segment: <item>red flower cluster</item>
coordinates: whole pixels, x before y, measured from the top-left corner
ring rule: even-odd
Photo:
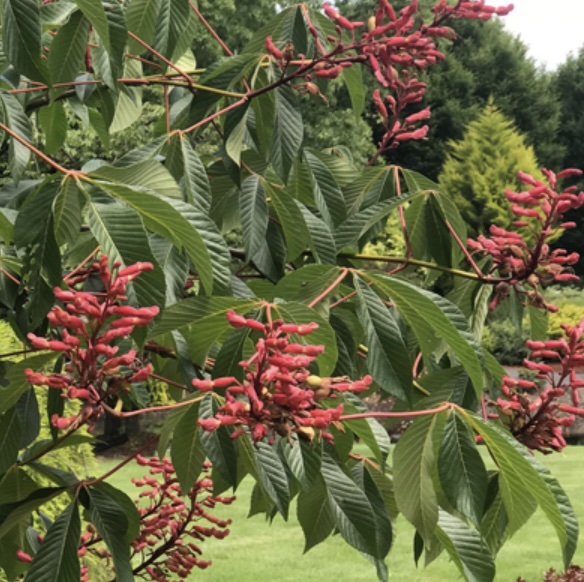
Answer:
[[[132,543],[133,553],[132,560],[141,559],[141,569],[145,570],[153,581],[168,582],[177,576],[183,581],[195,567],[203,569],[211,565],[210,561],[202,560],[200,544],[207,538],[224,539],[229,533],[228,527],[232,520],[221,520],[209,513],[218,504],[231,504],[236,497],[219,497],[212,494],[213,483],[207,474],[196,482],[186,496],[182,497],[173,466],[169,459],[147,458],[137,456],[137,462],[141,465],[150,467],[150,477],[132,480],[137,487],[146,488],[140,494],[141,498],[149,499],[149,504],[139,506],[141,530],[139,535]],[[208,472],[210,464],[205,462],[204,473]],[[200,525],[203,520],[209,522],[211,526]]]
[[[99,262],[93,265],[93,269],[99,276],[103,285],[103,291],[98,293],[54,288],[55,297],[66,307],[56,306],[46,316],[52,326],[60,329],[60,339],[48,339],[28,334],[32,347],[42,350],[51,350],[61,353],[65,359],[64,373],[45,374],[28,369],[24,373],[31,384],[61,390],[64,398],[81,400],[84,404],[78,414],[68,417],[52,416],[51,423],[60,430],[88,422],[92,423],[102,415],[109,402],[114,403],[120,393],[127,391],[130,384],[144,381],[150,376],[152,369],[151,365],[144,366],[137,358],[135,349],[118,356],[119,347],[112,345],[117,339],[129,336],[136,326],[148,326],[159,311],[158,307],[136,308],[121,304],[127,300],[125,294],[127,284],[142,272],[152,270],[153,266],[149,263],[139,263],[120,269],[120,264],[114,264],[112,271],[108,267],[108,257],[103,256]]]
[[[147,505],[136,501],[140,517],[140,533],[131,543],[132,551],[131,557],[135,574],[159,582],[169,582],[178,576],[181,580],[186,579],[194,568],[206,569],[213,562],[200,559],[202,551],[199,544],[207,538],[224,539],[229,533],[230,520],[221,520],[209,513],[218,504],[230,505],[236,497],[221,497],[212,495],[213,484],[208,474],[210,463],[205,463],[203,470],[204,474],[193,486],[186,496],[182,496],[173,465],[169,459],[147,458],[137,455],[138,464],[149,467],[150,476],[131,480],[137,487],[145,488],[138,497],[149,500]],[[89,524],[85,533],[81,536],[77,552],[80,559],[89,552],[100,558],[111,558],[111,554],[103,545],[103,541],[93,525]],[[87,565],[82,565],[80,582],[88,582],[92,579]],[[16,558],[29,564],[34,558],[19,548]],[[200,525],[202,521],[210,522],[211,526]],[[45,536],[39,536],[38,542],[42,543]]]
[[[493,269],[508,280],[497,285],[495,297],[491,303],[491,310],[507,296],[512,288],[526,297],[528,304],[554,311],[555,307],[545,303],[539,289],[541,283],[579,281],[578,277],[574,275],[569,267],[579,261],[578,253],[568,253],[563,249],[550,250],[549,241],[562,230],[576,227],[574,222],[562,222],[563,215],[569,210],[580,207],[584,202],[584,192],[577,193],[576,187],[565,188],[561,193],[556,192],[558,179],[582,175],[582,170],[568,169],[556,174],[543,168],[549,184],[544,183],[520,171],[517,177],[530,188],[523,192],[506,191],[505,195],[512,205],[510,210],[520,219],[513,222],[514,227],[526,229],[525,235],[492,225],[490,229],[491,236],[479,236],[477,240],[470,239],[466,242],[470,251],[490,255],[493,259]],[[524,293],[519,286],[525,282],[531,289]]]
[[[314,429],[324,431],[333,423],[339,421],[343,410],[343,405],[332,408],[319,408],[318,403],[328,398],[334,399],[341,392],[357,393],[368,389],[372,382],[371,376],[366,376],[361,380],[352,382],[347,378],[321,378],[312,374],[307,368],[324,349],[323,345],[308,345],[290,342],[290,335],[306,336],[319,327],[316,323],[300,324],[283,323],[280,319],[267,324],[241,316],[230,310],[227,315],[230,324],[235,328],[247,327],[260,333],[262,337],[257,340],[255,352],[249,359],[240,363],[245,372],[245,378],[242,383],[233,377],[225,377],[212,380],[193,380],[193,386],[202,392],[225,388],[225,402],[213,418],[200,419],[198,424],[208,431],[215,430],[224,425],[241,427],[232,433],[232,438],[238,438],[248,427],[255,442],[268,437],[272,439],[277,435],[288,436],[292,432],[300,432],[306,435],[314,435]],[[329,438],[329,434],[325,432],[321,436]]]
[[[366,26],[364,22],[349,20],[338,12],[328,1],[322,6],[326,16],[335,23],[337,36],[327,36],[327,40],[332,44],[332,50],[324,47],[321,32],[310,22],[306,12],[307,28],[314,40],[316,57],[310,64],[306,63],[304,55],[297,55],[301,60],[296,73],[287,70],[295,54],[294,47],[289,42],[283,47],[276,46],[271,36],[266,38],[265,48],[284,73],[301,78],[305,81],[295,86],[298,90],[317,95],[321,94],[313,79],[336,79],[344,69],[358,62],[368,63],[380,85],[389,92],[383,99],[378,89],[373,96],[375,105],[382,117],[385,134],[380,144],[380,151],[396,146],[402,141],[426,138],[428,126],[418,124],[431,116],[428,108],[401,118],[405,107],[422,101],[427,85],[418,79],[417,72],[444,59],[444,54],[437,48],[436,39],[454,40],[457,33],[442,24],[447,18],[459,18],[488,20],[495,15],[506,15],[513,9],[513,5],[497,8],[485,4],[485,0],[465,1],[459,0],[453,7],[441,0],[433,7],[434,19],[426,26],[421,15],[417,0],[413,0],[397,14],[389,0],[379,0],[378,8],[367,24],[368,30],[357,40],[355,31]],[[350,32],[351,42],[343,38],[343,32]]]
[[[504,376],[502,390],[503,396],[492,403],[497,407],[498,414],[490,416],[499,417],[519,441],[529,448],[545,452],[558,451],[567,446],[563,434],[563,427],[574,425],[576,415],[584,418],[584,409],[580,407],[578,390],[584,386],[584,380],[577,377],[577,368],[584,364],[584,318],[576,326],[562,325],[566,337],[558,340],[538,341],[527,341],[526,345],[531,351],[530,358],[524,360],[524,365],[527,370],[535,374],[536,381],[514,379]],[[571,403],[567,405],[565,396],[568,396]],[[541,361],[543,358],[552,364]]]

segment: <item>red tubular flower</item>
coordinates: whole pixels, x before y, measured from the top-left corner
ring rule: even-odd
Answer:
[[[128,299],[123,295],[127,282],[154,267],[149,263],[137,263],[119,270],[119,264],[109,268],[107,257],[103,256],[84,275],[78,277],[80,284],[89,274],[97,273],[106,292],[95,295],[85,291],[54,289],[55,296],[66,307],[56,306],[49,312],[47,317],[52,326],[60,331],[61,339],[46,339],[29,333],[28,338],[34,348],[56,351],[64,356],[66,374],[43,374],[27,369],[25,373],[28,381],[35,385],[45,385],[51,388],[61,389],[63,398],[83,400],[82,414],[66,418],[55,416],[51,419],[54,426],[61,430],[71,427],[74,423],[93,422],[105,412],[101,402],[118,398],[120,393],[127,391],[128,384],[145,381],[152,374],[152,366],[143,364],[136,360],[136,350],[118,356],[119,347],[110,345],[119,338],[130,335],[136,326],[148,326],[160,311],[157,306],[136,308],[122,303]]]

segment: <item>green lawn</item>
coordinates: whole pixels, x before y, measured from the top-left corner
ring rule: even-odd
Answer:
[[[213,566],[206,570],[194,572],[190,580],[201,582],[299,582],[321,582],[325,580],[376,582],[374,569],[358,552],[347,546],[339,536],[333,537],[303,556],[303,534],[293,516],[287,524],[280,517],[270,526],[260,515],[246,520],[252,482],[246,479],[237,493],[238,499],[232,506],[219,508],[217,515],[233,519],[230,536],[221,541],[213,540],[204,542],[204,558],[213,560]],[[539,512],[509,542],[498,555],[496,582],[514,582],[520,574],[529,582],[541,582],[543,570],[551,567],[561,568],[561,556],[558,542],[551,526]],[[387,562],[394,582],[446,582],[462,579],[444,554],[427,568],[416,569],[412,557],[412,529],[402,518],[395,525],[397,537]],[[564,453],[547,457],[543,460],[566,489],[580,519],[584,523],[584,447],[568,447]],[[128,481],[133,477],[143,475],[143,469],[133,464],[108,480],[111,484],[122,488],[132,495],[133,485]],[[584,564],[584,547],[580,547],[574,559],[575,563]],[[105,471],[115,463],[109,461],[101,464]]]

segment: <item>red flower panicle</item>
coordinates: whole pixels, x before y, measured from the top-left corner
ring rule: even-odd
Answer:
[[[553,311],[557,309],[552,305],[546,304],[540,291],[540,285],[555,282],[575,282],[579,280],[570,267],[579,261],[578,253],[568,253],[563,249],[551,250],[549,242],[563,230],[576,227],[574,223],[563,222],[563,215],[568,211],[584,205],[584,192],[577,193],[576,187],[569,187],[558,193],[558,179],[582,175],[582,170],[568,169],[556,174],[546,169],[542,169],[549,183],[544,183],[525,173],[519,172],[518,177],[527,187],[526,191],[520,192],[506,191],[505,195],[512,205],[511,210],[518,218],[513,224],[525,233],[506,230],[495,225],[490,226],[490,236],[479,236],[477,240],[469,239],[467,243],[470,252],[492,256],[493,262],[492,270],[498,272],[505,280],[498,285],[491,306],[491,310],[514,289],[523,298],[524,303]],[[525,291],[523,285],[529,287]]]
[[[216,496],[212,494],[213,484],[208,472],[211,464],[205,463],[202,476],[184,496],[181,491],[173,466],[169,459],[146,458],[139,455],[135,458],[140,465],[149,467],[149,475],[131,481],[142,490],[136,503],[140,517],[140,528],[138,536],[131,542],[132,553],[131,558],[136,575],[158,582],[167,582],[188,577],[194,568],[206,569],[212,562],[201,558],[201,544],[207,538],[224,539],[229,533],[230,520],[219,519],[210,513],[218,504],[231,504],[236,498]],[[81,559],[89,553],[102,559],[111,559],[111,554],[93,525],[89,524],[85,533],[81,536],[77,553]],[[80,582],[88,582],[92,580],[90,566],[82,563]],[[16,557],[23,562],[31,562],[33,557],[19,549]],[[39,536],[39,544],[44,538]]]
[[[323,3],[323,12],[335,24],[336,34],[327,36],[330,45],[325,47],[321,31],[311,23],[307,11],[304,15],[309,33],[313,38],[315,49],[315,58],[309,63],[303,55],[295,55],[293,46],[288,42],[285,48],[276,46],[271,36],[266,38],[265,49],[284,73],[301,81],[292,87],[299,91],[322,96],[318,88],[312,81],[318,79],[336,79],[346,68],[362,62],[370,67],[381,88],[374,91],[373,99],[380,116],[385,132],[379,145],[380,151],[395,147],[402,141],[424,139],[430,127],[422,123],[431,116],[428,108],[408,115],[405,110],[421,102],[426,90],[426,84],[419,79],[419,72],[446,58],[436,45],[439,39],[454,40],[457,33],[443,24],[448,18],[489,20],[495,15],[503,16],[510,12],[514,6],[496,7],[487,5],[484,0],[464,1],[460,0],[453,5],[448,5],[445,0],[440,0],[433,8],[433,18],[431,22],[425,23],[416,0],[412,0],[397,13],[389,0],[379,0],[377,9],[367,22],[351,21],[342,15],[328,2]]]
[[[584,417],[584,409],[580,407],[580,402],[578,390],[584,386],[584,380],[577,377],[577,371],[584,363],[584,317],[576,326],[562,325],[565,337],[559,340],[537,341],[527,341],[526,345],[531,352],[530,357],[524,360],[524,368],[535,375],[535,381],[503,377],[502,396],[492,403],[497,408],[497,414],[490,415],[502,420],[514,436],[528,448],[541,451],[545,453],[562,450],[566,445],[563,433],[563,427],[574,425],[576,416]]]
[[[63,373],[44,374],[28,369],[24,373],[31,384],[60,390],[64,398],[81,400],[83,404],[79,413],[70,417],[52,416],[51,423],[61,430],[87,422],[91,424],[104,412],[104,405],[113,404],[121,392],[128,391],[130,383],[144,381],[150,376],[152,367],[138,360],[136,351],[132,350],[118,356],[119,347],[113,345],[117,339],[130,335],[136,326],[147,326],[159,312],[158,307],[135,308],[124,304],[127,284],[145,271],[153,270],[151,263],[138,263],[121,269],[118,263],[110,270],[108,266],[108,257],[104,256],[84,273],[77,276],[74,282],[81,283],[91,274],[97,274],[103,285],[103,291],[96,293],[71,288],[66,290],[58,288],[54,290],[55,297],[64,305],[54,307],[47,316],[52,327],[58,331],[59,339],[49,339],[27,334],[33,348],[60,352],[66,361]]]
[[[247,427],[253,440],[273,439],[275,435],[288,436],[293,432],[300,432],[311,437],[315,430],[325,431],[331,424],[339,421],[343,410],[342,404],[330,409],[319,406],[323,400],[336,398],[339,393],[346,392],[358,393],[367,390],[373,381],[369,375],[354,383],[345,377],[335,378],[322,378],[312,374],[307,368],[323,350],[325,346],[294,343],[291,339],[291,335],[307,336],[319,327],[316,323],[300,324],[285,323],[280,320],[266,324],[252,319],[248,319],[231,311],[226,314],[232,327],[247,327],[262,334],[257,341],[255,353],[247,360],[240,363],[245,372],[244,379],[241,383],[235,377],[225,377],[212,380],[193,380],[193,386],[202,392],[218,389],[225,389],[225,402],[213,418],[200,419],[199,424],[204,430],[213,431],[224,425],[240,427],[231,434],[236,439]],[[326,431],[323,436],[328,439]]]

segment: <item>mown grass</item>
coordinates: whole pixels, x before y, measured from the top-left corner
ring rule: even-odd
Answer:
[[[210,540],[204,543],[204,558],[213,560],[214,564],[207,570],[194,572],[189,580],[200,582],[321,582],[326,579],[344,582],[376,582],[375,570],[358,552],[347,546],[339,536],[334,536],[303,556],[303,537],[292,508],[290,521],[285,522],[279,517],[270,525],[260,516],[247,519],[252,480],[245,480],[237,491],[238,499],[233,505],[216,510],[217,515],[233,519],[231,534],[224,541]],[[502,549],[497,559],[497,582],[514,582],[519,575],[531,582],[541,582],[543,571],[551,567],[561,569],[561,552],[554,530],[541,513],[537,512],[531,519]],[[416,568],[412,556],[413,528],[401,517],[394,526],[396,538],[387,561],[393,582],[448,582],[462,579],[455,567],[444,554],[426,568]],[[564,453],[542,459],[565,488],[580,519],[584,522],[584,447],[568,447]],[[133,463],[109,479],[109,483],[133,494],[130,478],[143,475],[143,469]],[[584,543],[575,554],[574,563],[584,564]],[[104,471],[114,465],[113,460],[101,463]]]

